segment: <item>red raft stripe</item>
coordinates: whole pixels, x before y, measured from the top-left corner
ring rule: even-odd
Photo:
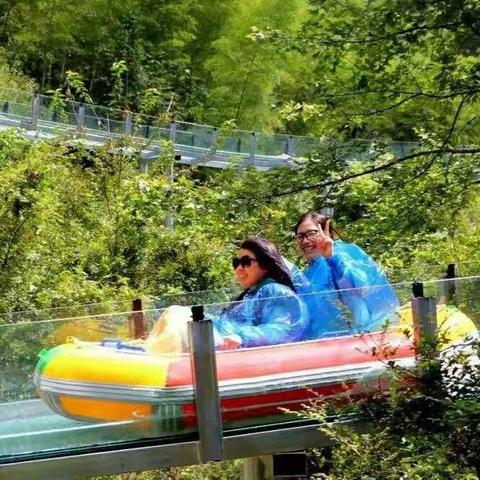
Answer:
[[[351,384],[341,384],[324,386],[313,389],[302,389],[285,392],[242,397],[231,399],[222,399],[221,404],[222,417],[224,421],[252,418],[267,415],[284,414],[283,408],[292,411],[302,410],[306,404],[313,400],[338,395],[340,396],[337,401],[341,403],[341,394],[351,390],[356,384]],[[186,426],[192,426],[196,425],[196,411],[195,404],[191,403],[182,406],[183,416],[183,421]],[[345,397],[344,401],[348,401]]]
[[[380,360],[389,360],[412,357],[413,353],[412,343],[401,334],[395,332],[383,333],[377,333],[304,342],[263,347],[217,352],[217,375],[219,381],[238,380],[278,374],[358,364]],[[187,353],[169,365],[166,387],[192,386],[192,375],[190,358]]]

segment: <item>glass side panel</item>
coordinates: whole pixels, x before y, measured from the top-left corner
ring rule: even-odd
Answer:
[[[272,135],[268,135],[263,133],[257,135],[256,146],[256,155],[277,156],[288,154],[289,148],[288,140],[288,136],[271,134]]]
[[[448,307],[452,311],[460,311],[466,315],[474,322],[476,326],[480,326],[480,277],[475,276],[469,277],[446,279],[438,281],[429,281],[423,282],[424,292],[424,296],[429,297],[434,297],[438,306]]]
[[[178,294],[150,300],[152,309],[134,312],[94,314],[86,308],[81,317],[27,321],[35,317],[2,317],[0,328],[0,360],[3,367],[0,377],[0,462],[59,452],[73,453],[82,448],[109,448],[124,442],[149,439],[159,442],[176,435],[197,432],[197,414],[187,331],[192,304],[203,305],[205,318],[211,319],[214,332],[216,367],[224,430],[283,424],[298,420],[296,413],[312,400],[326,401],[330,405],[343,405],[363,399],[388,384],[383,376],[390,361],[407,368],[414,363],[411,283],[296,294],[286,288],[279,288],[266,282],[260,289],[249,292],[239,301],[224,301],[239,294],[235,289]],[[455,341],[476,330],[480,278],[455,279],[455,301],[441,302],[445,281],[425,282],[425,289],[438,296],[437,317],[439,328],[449,328]]]
[[[139,300],[109,301],[104,302],[79,305],[75,304],[47,309],[20,311],[0,314],[0,325],[34,322],[39,321],[50,321],[62,319],[66,320],[73,318],[80,319],[84,317],[98,316],[120,312],[126,312],[136,309],[134,305],[141,305],[140,310],[153,310],[159,308],[158,299],[154,297],[144,297]]]
[[[196,423],[191,420],[194,404],[190,359],[185,333],[174,333],[164,336],[160,351],[155,342],[136,337],[148,335],[164,311],[156,309],[145,311],[95,315],[57,320],[45,320],[9,323],[4,318],[0,330],[0,361],[3,367],[0,376],[0,463],[62,452],[73,452],[88,448],[108,447],[123,442],[167,437],[195,431]],[[188,320],[183,309],[174,321]]]
[[[233,305],[212,305],[207,308],[207,316],[213,318],[218,334],[227,341],[216,354],[218,379],[225,430],[282,423],[298,420],[297,412],[313,401],[324,401],[331,405],[344,405],[360,400],[386,386],[386,374],[389,361],[406,368],[414,365],[413,335],[414,331],[411,304],[411,284],[399,284],[298,295],[297,299],[306,307],[310,315],[305,322],[298,322],[298,308],[293,300],[286,298],[252,299]],[[466,317],[461,325],[469,328],[472,324]],[[455,315],[454,311],[442,312],[442,315]],[[241,348],[250,344],[252,348]]]
[[[7,100],[0,100],[0,115],[3,117],[9,118],[11,119],[29,121],[31,117],[31,103],[22,103],[21,101]]]
[[[134,124],[134,134],[137,136],[147,138],[151,140],[162,141],[170,141],[170,131],[168,127],[161,127],[144,125]]]

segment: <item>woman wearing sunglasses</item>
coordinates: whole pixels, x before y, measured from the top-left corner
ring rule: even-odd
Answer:
[[[271,345],[292,342],[302,339],[308,326],[308,314],[305,306],[297,295],[289,271],[276,247],[269,241],[259,237],[250,237],[241,244],[238,256],[233,259],[232,264],[237,281],[244,289],[232,305],[228,307],[214,320],[217,348],[222,349],[240,347],[249,347]]]
[[[399,306],[398,300],[383,271],[376,262],[355,244],[334,240],[330,217],[314,212],[310,212],[301,216],[294,229],[297,246],[308,263],[304,273],[310,283],[311,290],[315,292],[326,291],[331,292],[313,296],[308,306],[311,318],[311,328],[308,335],[313,338],[337,329],[336,324],[342,323],[346,325],[339,308],[340,300],[347,308],[346,315],[356,329],[363,331],[377,328],[390,317],[394,316]],[[320,299],[330,303],[327,317],[318,302]],[[326,321],[321,322],[317,320],[326,317]]]

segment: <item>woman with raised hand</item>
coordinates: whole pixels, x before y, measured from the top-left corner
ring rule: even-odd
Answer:
[[[311,292],[329,291],[333,292],[338,290],[338,295],[348,311],[346,316],[356,330],[364,331],[378,328],[388,319],[394,316],[399,306],[398,300],[383,271],[376,262],[357,245],[339,240],[334,240],[331,222],[329,217],[315,212],[310,212],[301,216],[294,229],[297,246],[308,263],[304,273],[310,283]],[[339,321],[339,311],[335,314],[337,318],[328,317],[322,327],[322,316],[325,321],[325,316],[315,303],[310,301],[309,308],[311,317],[312,329],[321,332],[330,328],[331,324]]]
[[[260,237],[252,237],[242,242],[237,256],[232,262],[237,281],[244,289],[235,301],[225,309],[217,318],[213,319],[216,336],[216,344],[219,349],[242,347],[252,347],[285,343],[297,341],[303,339],[305,332],[308,328],[309,319],[307,309],[296,293],[289,270],[274,244]]]

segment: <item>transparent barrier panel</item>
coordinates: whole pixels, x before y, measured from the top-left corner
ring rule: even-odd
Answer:
[[[163,127],[143,125],[135,125],[134,131],[135,135],[144,137],[153,140],[162,141],[170,141],[170,131],[168,127]]]
[[[161,346],[156,341],[155,336],[135,339],[141,332],[147,337],[164,311],[156,309],[136,312],[94,315],[78,318],[9,323],[0,326],[0,353],[2,368],[0,376],[0,462],[50,455],[60,452],[73,453],[86,448],[108,448],[123,442],[158,438],[159,443],[164,438],[195,431],[194,402],[190,358],[184,330],[163,331]],[[190,316],[185,317],[185,309],[174,315],[175,325],[185,325]]]
[[[73,453],[83,448],[112,448],[119,443],[156,438],[158,442],[173,436],[197,431],[197,413],[187,324],[191,319],[191,304],[203,304],[205,318],[212,320],[215,345],[216,369],[224,430],[283,424],[298,420],[297,413],[312,401],[325,402],[329,405],[348,405],[367,398],[381,388],[388,388],[387,370],[392,363],[407,369],[414,365],[414,329],[411,302],[411,284],[402,284],[297,294],[285,287],[279,289],[268,283],[233,302],[224,300],[239,295],[235,289],[187,293],[145,300],[144,304],[154,308],[134,312],[93,314],[85,307],[84,316],[51,320],[22,321],[20,317],[0,317],[0,346],[2,370],[0,377],[0,462],[64,452]],[[442,303],[445,281],[424,282],[425,294],[431,292],[438,298],[437,319],[439,328],[450,331],[449,342],[456,342],[477,330],[479,278],[455,279],[455,302]]]
[[[288,154],[289,150],[289,145],[288,136],[275,134],[270,135],[261,133],[256,135],[257,138],[256,143],[256,155],[275,156],[279,156]]]
[[[6,101],[0,101],[0,114],[8,118],[17,119],[21,119],[27,121],[31,119],[31,103],[19,103],[19,102],[4,100]]]
[[[131,310],[135,310],[137,305],[141,305],[140,310],[146,310],[148,311],[161,308],[157,298],[153,297],[146,297],[136,300],[115,301],[115,300],[104,302],[79,305],[74,305],[44,309],[21,311],[6,313],[0,313],[0,325],[34,322],[39,321],[50,321],[63,319],[68,320],[73,318],[80,319],[85,317],[98,316],[120,312],[127,312]]]
[[[406,330],[413,330],[410,302],[411,296],[411,284],[328,291],[280,297],[275,295],[268,298],[251,298],[232,304],[206,306],[206,316],[213,319],[218,349],[216,355],[219,389],[225,430],[287,423],[299,420],[297,413],[312,401],[320,399],[333,405],[348,404],[372,395],[382,384],[381,379],[392,361],[406,367],[412,366],[414,361],[412,336],[406,335]]]
[[[253,146],[252,136],[251,132],[246,132],[236,131],[227,135],[219,135],[218,140],[218,144],[217,149],[222,151],[229,152],[233,152],[243,154],[250,154],[252,150]]]
[[[237,296],[241,293],[241,288],[234,286],[220,289],[176,293],[167,294],[151,299],[155,308],[164,308],[175,305],[185,306],[213,304],[207,308],[214,313],[220,306],[216,307],[213,305],[227,303]]]
[[[448,309],[451,311],[459,311],[468,316],[477,327],[480,326],[480,277],[474,276],[470,277],[454,278],[434,281],[423,281],[424,297],[434,297],[437,304],[437,316],[444,310]],[[444,316],[443,314],[438,320],[439,324]]]

